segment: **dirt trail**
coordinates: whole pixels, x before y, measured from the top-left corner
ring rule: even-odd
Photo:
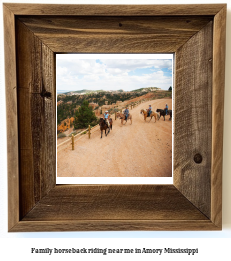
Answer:
[[[121,127],[121,120],[113,120],[113,128],[107,137],[103,133],[103,138],[100,140],[100,129],[93,132],[90,139],[85,135],[75,143],[75,150],[71,150],[71,145],[57,153],[57,176],[60,177],[171,177],[172,173],[172,123],[167,115],[164,122],[163,116],[156,123],[154,118],[149,122],[150,118],[147,118],[147,122],[144,121],[144,117],[139,113],[142,108],[146,109],[150,103],[154,112],[158,108],[164,109],[166,102],[171,110],[172,108],[172,99],[160,99],[143,103],[136,107],[130,110],[133,120],[131,125],[129,121]]]

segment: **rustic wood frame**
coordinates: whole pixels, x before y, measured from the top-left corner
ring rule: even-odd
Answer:
[[[73,5],[3,4],[4,18],[5,65],[7,117],[8,167],[8,230],[12,232],[31,231],[128,230],[222,230],[221,204],[223,119],[225,52],[226,4],[192,5],[122,5]],[[175,53],[175,96],[174,185],[55,185],[55,98],[55,54],[63,52],[106,53]],[[201,109],[206,107],[206,113],[200,113]]]

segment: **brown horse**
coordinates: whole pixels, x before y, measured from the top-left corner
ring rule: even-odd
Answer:
[[[118,112],[117,113],[117,119],[119,117],[121,120],[121,124],[123,124],[124,119],[126,122],[125,121],[125,125],[128,119],[129,120],[130,119],[132,125],[132,116],[129,112],[128,118],[127,116],[127,120],[126,121],[125,118],[125,114]]]
[[[156,121],[157,117],[159,121],[160,116],[159,113],[153,112],[152,110],[152,114],[151,112],[150,116],[148,116],[148,112],[146,110],[142,109],[140,113],[142,114],[143,112],[145,122],[146,120],[147,119],[145,118],[150,117],[150,119],[149,123],[151,120],[153,116],[155,119],[155,123]]]
[[[101,139],[102,137],[103,130],[105,130],[105,135],[107,136],[110,132],[110,128],[112,131],[112,122],[113,124],[112,118],[109,118],[109,122],[110,126],[108,128],[108,126],[104,119],[102,118],[100,118],[100,122],[99,122],[101,133]],[[108,131],[106,134],[106,130],[108,129]]]

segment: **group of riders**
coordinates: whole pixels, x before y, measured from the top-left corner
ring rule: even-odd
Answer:
[[[105,114],[103,116],[104,119],[108,126],[108,127],[110,126],[109,119],[109,115],[108,111],[105,111]],[[126,108],[123,113],[124,113],[125,117],[126,122],[129,114],[129,110],[127,106]],[[147,117],[149,117],[152,112],[152,108],[150,104],[148,110],[147,108],[147,113],[148,113]],[[167,102],[165,107],[164,110],[167,116],[168,112],[168,107]]]
[[[148,109],[147,110],[147,114],[148,112],[147,117],[151,117],[150,116],[152,112],[152,108],[150,104]],[[164,109],[164,110],[167,116],[168,112],[168,106],[166,102],[166,105]]]
[[[104,115],[103,116],[103,120],[104,118],[105,122],[108,126],[109,127],[110,126],[109,119],[109,115],[108,111],[105,111]],[[129,110],[127,106],[126,108],[123,113],[124,113],[125,117],[126,122],[127,121],[129,114]]]

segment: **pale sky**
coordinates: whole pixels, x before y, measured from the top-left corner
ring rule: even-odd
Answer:
[[[56,83],[57,91],[75,91],[84,89],[91,90],[115,90],[122,89],[126,91],[129,91],[145,87],[157,87],[166,90],[173,84],[172,75],[173,54],[140,54],[136,55],[130,54],[81,54],[56,54]]]

